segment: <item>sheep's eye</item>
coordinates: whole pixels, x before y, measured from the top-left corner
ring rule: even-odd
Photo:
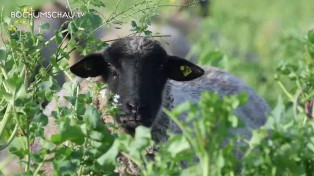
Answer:
[[[110,70],[113,76],[113,79],[116,79],[119,75],[117,70],[112,64],[108,63],[108,65],[107,63],[108,67]]]

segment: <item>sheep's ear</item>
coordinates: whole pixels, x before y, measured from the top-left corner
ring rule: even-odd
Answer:
[[[83,78],[100,76],[101,75],[106,71],[107,67],[107,65],[103,56],[99,53],[94,53],[96,54],[91,54],[86,56],[78,62],[72,66],[70,67],[70,71],[74,74],[78,76]]]
[[[168,56],[168,62],[165,66],[165,70],[169,78],[178,81],[187,81],[192,80],[201,76],[204,74],[204,70],[200,67],[184,59],[174,56]]]

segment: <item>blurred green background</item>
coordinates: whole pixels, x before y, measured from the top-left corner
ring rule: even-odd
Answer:
[[[207,63],[225,69],[234,74],[240,77],[256,90],[262,96],[266,99],[269,104],[273,107],[278,98],[282,93],[278,85],[275,81],[274,76],[276,73],[276,69],[280,63],[289,61],[296,62],[303,57],[304,45],[304,40],[308,30],[314,28],[314,15],[313,10],[314,4],[314,0],[265,0],[261,1],[257,0],[212,0],[210,6],[210,16],[202,19],[199,31],[192,32],[189,38],[193,45],[193,51],[199,54],[200,63]],[[289,85],[289,82],[284,83]]]

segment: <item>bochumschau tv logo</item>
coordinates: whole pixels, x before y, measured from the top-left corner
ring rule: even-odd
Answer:
[[[56,18],[70,19],[82,17],[84,14],[85,13],[77,12],[73,11],[72,13],[70,12],[51,11],[40,12],[42,11],[37,12],[31,7],[30,7],[25,6],[21,8],[20,11],[13,11],[10,13],[10,17],[13,18],[19,18],[17,19],[24,18],[36,18],[34,19],[41,18],[49,18],[58,19]]]

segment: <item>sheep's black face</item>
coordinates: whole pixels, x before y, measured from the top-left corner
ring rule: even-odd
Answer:
[[[152,123],[158,111],[161,104],[162,92],[167,79],[166,73],[164,71],[163,67],[167,62],[167,55],[161,47],[151,40],[146,40],[144,38],[141,40],[133,41],[134,43],[130,43],[122,40],[111,45],[105,52],[104,56],[106,59],[108,69],[104,76],[110,90],[119,96],[119,101],[122,112],[126,114],[116,118],[118,122],[125,126],[129,130],[134,130],[139,125],[150,126]],[[136,44],[142,42],[140,46]]]
[[[119,96],[118,102],[124,115],[115,118],[116,120],[124,126],[128,130],[132,132],[138,125],[151,126],[160,108],[162,101],[162,95],[164,87],[168,78],[180,81],[187,81],[198,77],[203,74],[203,70],[199,67],[183,59],[172,56],[168,56],[162,47],[156,41],[142,37],[135,37],[133,38],[127,38],[119,40],[106,49],[102,54],[93,54],[86,57],[73,66],[71,67],[71,71],[75,74],[81,77],[90,77],[102,75],[107,83],[110,90]]]

